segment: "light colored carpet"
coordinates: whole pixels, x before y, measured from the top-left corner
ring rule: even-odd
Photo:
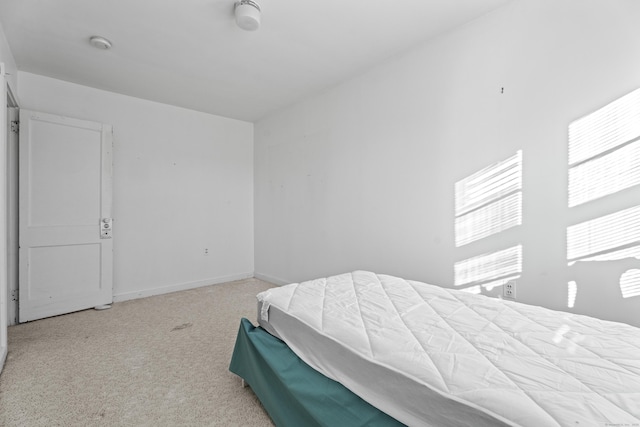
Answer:
[[[249,387],[242,388],[238,377],[227,371],[241,317],[245,317],[256,323],[256,293],[273,286],[256,278],[113,304],[112,309],[101,311],[89,310],[9,327],[9,353],[0,380],[0,426],[270,426],[274,425]]]

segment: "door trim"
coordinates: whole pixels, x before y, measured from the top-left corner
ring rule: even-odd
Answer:
[[[9,245],[8,234],[8,212],[9,214],[7,199],[8,187],[7,181],[8,173],[7,148],[9,127],[8,122],[9,119],[7,106],[16,101],[6,80],[5,63],[0,63],[0,98],[1,102],[0,111],[0,372],[2,371],[8,352],[8,290],[7,280],[8,250]]]
[[[18,292],[18,248],[19,244],[18,227],[18,165],[19,161],[18,152],[19,146],[17,133],[8,132],[7,149],[7,211],[8,261],[7,265],[8,319],[8,325],[11,326],[18,323],[18,302],[17,298]],[[13,121],[18,121],[19,117],[19,111],[17,103],[11,92],[9,93],[8,100],[7,124]]]

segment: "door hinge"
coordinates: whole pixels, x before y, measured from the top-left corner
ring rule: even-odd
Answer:
[[[18,301],[19,299],[19,293],[17,289],[13,289],[15,290],[11,290],[11,301]]]
[[[10,123],[11,127],[11,131],[15,133],[19,133],[19,121],[11,121]]]

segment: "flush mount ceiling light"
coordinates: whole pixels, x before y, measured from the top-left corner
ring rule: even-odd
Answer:
[[[261,13],[260,6],[255,2],[251,0],[241,0],[235,4],[235,16],[237,25],[241,28],[248,31],[255,31],[260,27]]]
[[[112,46],[111,42],[107,39],[103,37],[99,36],[92,36],[89,40],[92,46],[93,46],[99,49],[106,50],[110,49]]]

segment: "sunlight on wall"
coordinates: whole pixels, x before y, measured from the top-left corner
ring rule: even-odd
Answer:
[[[591,207],[606,209],[604,198],[640,185],[640,88],[585,117],[569,124],[569,170],[568,204],[574,211],[589,202]],[[603,275],[609,270],[611,280],[618,280],[622,298],[640,297],[640,206],[637,199],[628,196],[624,201],[629,207],[577,224],[567,227],[567,258],[569,267],[575,266],[575,262],[596,262]],[[580,282],[571,281],[568,287],[568,307],[572,308],[580,289]]]
[[[573,308],[575,303],[575,301],[577,294],[577,283],[574,281],[569,281],[568,284],[568,308]]]
[[[469,291],[475,293],[479,293],[482,287],[490,291],[495,287],[503,285],[510,280],[516,279],[520,276],[522,269],[522,246],[519,245],[491,253],[484,254],[461,261],[455,263],[454,268],[455,286],[471,286]]]
[[[456,218],[455,229],[456,227],[456,246],[458,247],[500,232],[521,224],[522,210],[522,194],[519,192],[497,200],[489,204]]]
[[[568,227],[567,232],[567,239],[568,243],[567,252],[568,262],[591,255],[597,255],[602,252],[615,250],[627,245],[640,244],[640,205]],[[620,259],[620,257],[604,256],[600,260]]]
[[[597,157],[592,160],[570,167],[569,174],[569,208],[622,190],[640,184],[640,140],[635,141],[601,157]]]
[[[626,272],[621,276],[620,283],[621,290],[623,298],[628,298],[636,296],[640,296],[640,269],[634,269]]]
[[[522,152],[518,151],[514,156],[486,168],[460,181],[455,184],[455,210],[456,214],[455,227],[456,248],[464,245],[521,224],[522,216]]]
[[[586,116],[571,123],[569,127],[569,165],[571,166],[599,155],[624,144],[640,136],[640,88],[629,94]]]
[[[522,224],[522,150],[514,155],[481,170],[455,183],[455,234],[456,248],[499,233]],[[520,276],[522,269],[522,246],[518,245],[507,248],[496,247],[496,251],[483,254],[456,262],[454,266],[454,286],[464,287],[467,292],[480,293],[484,290],[488,291]]]

